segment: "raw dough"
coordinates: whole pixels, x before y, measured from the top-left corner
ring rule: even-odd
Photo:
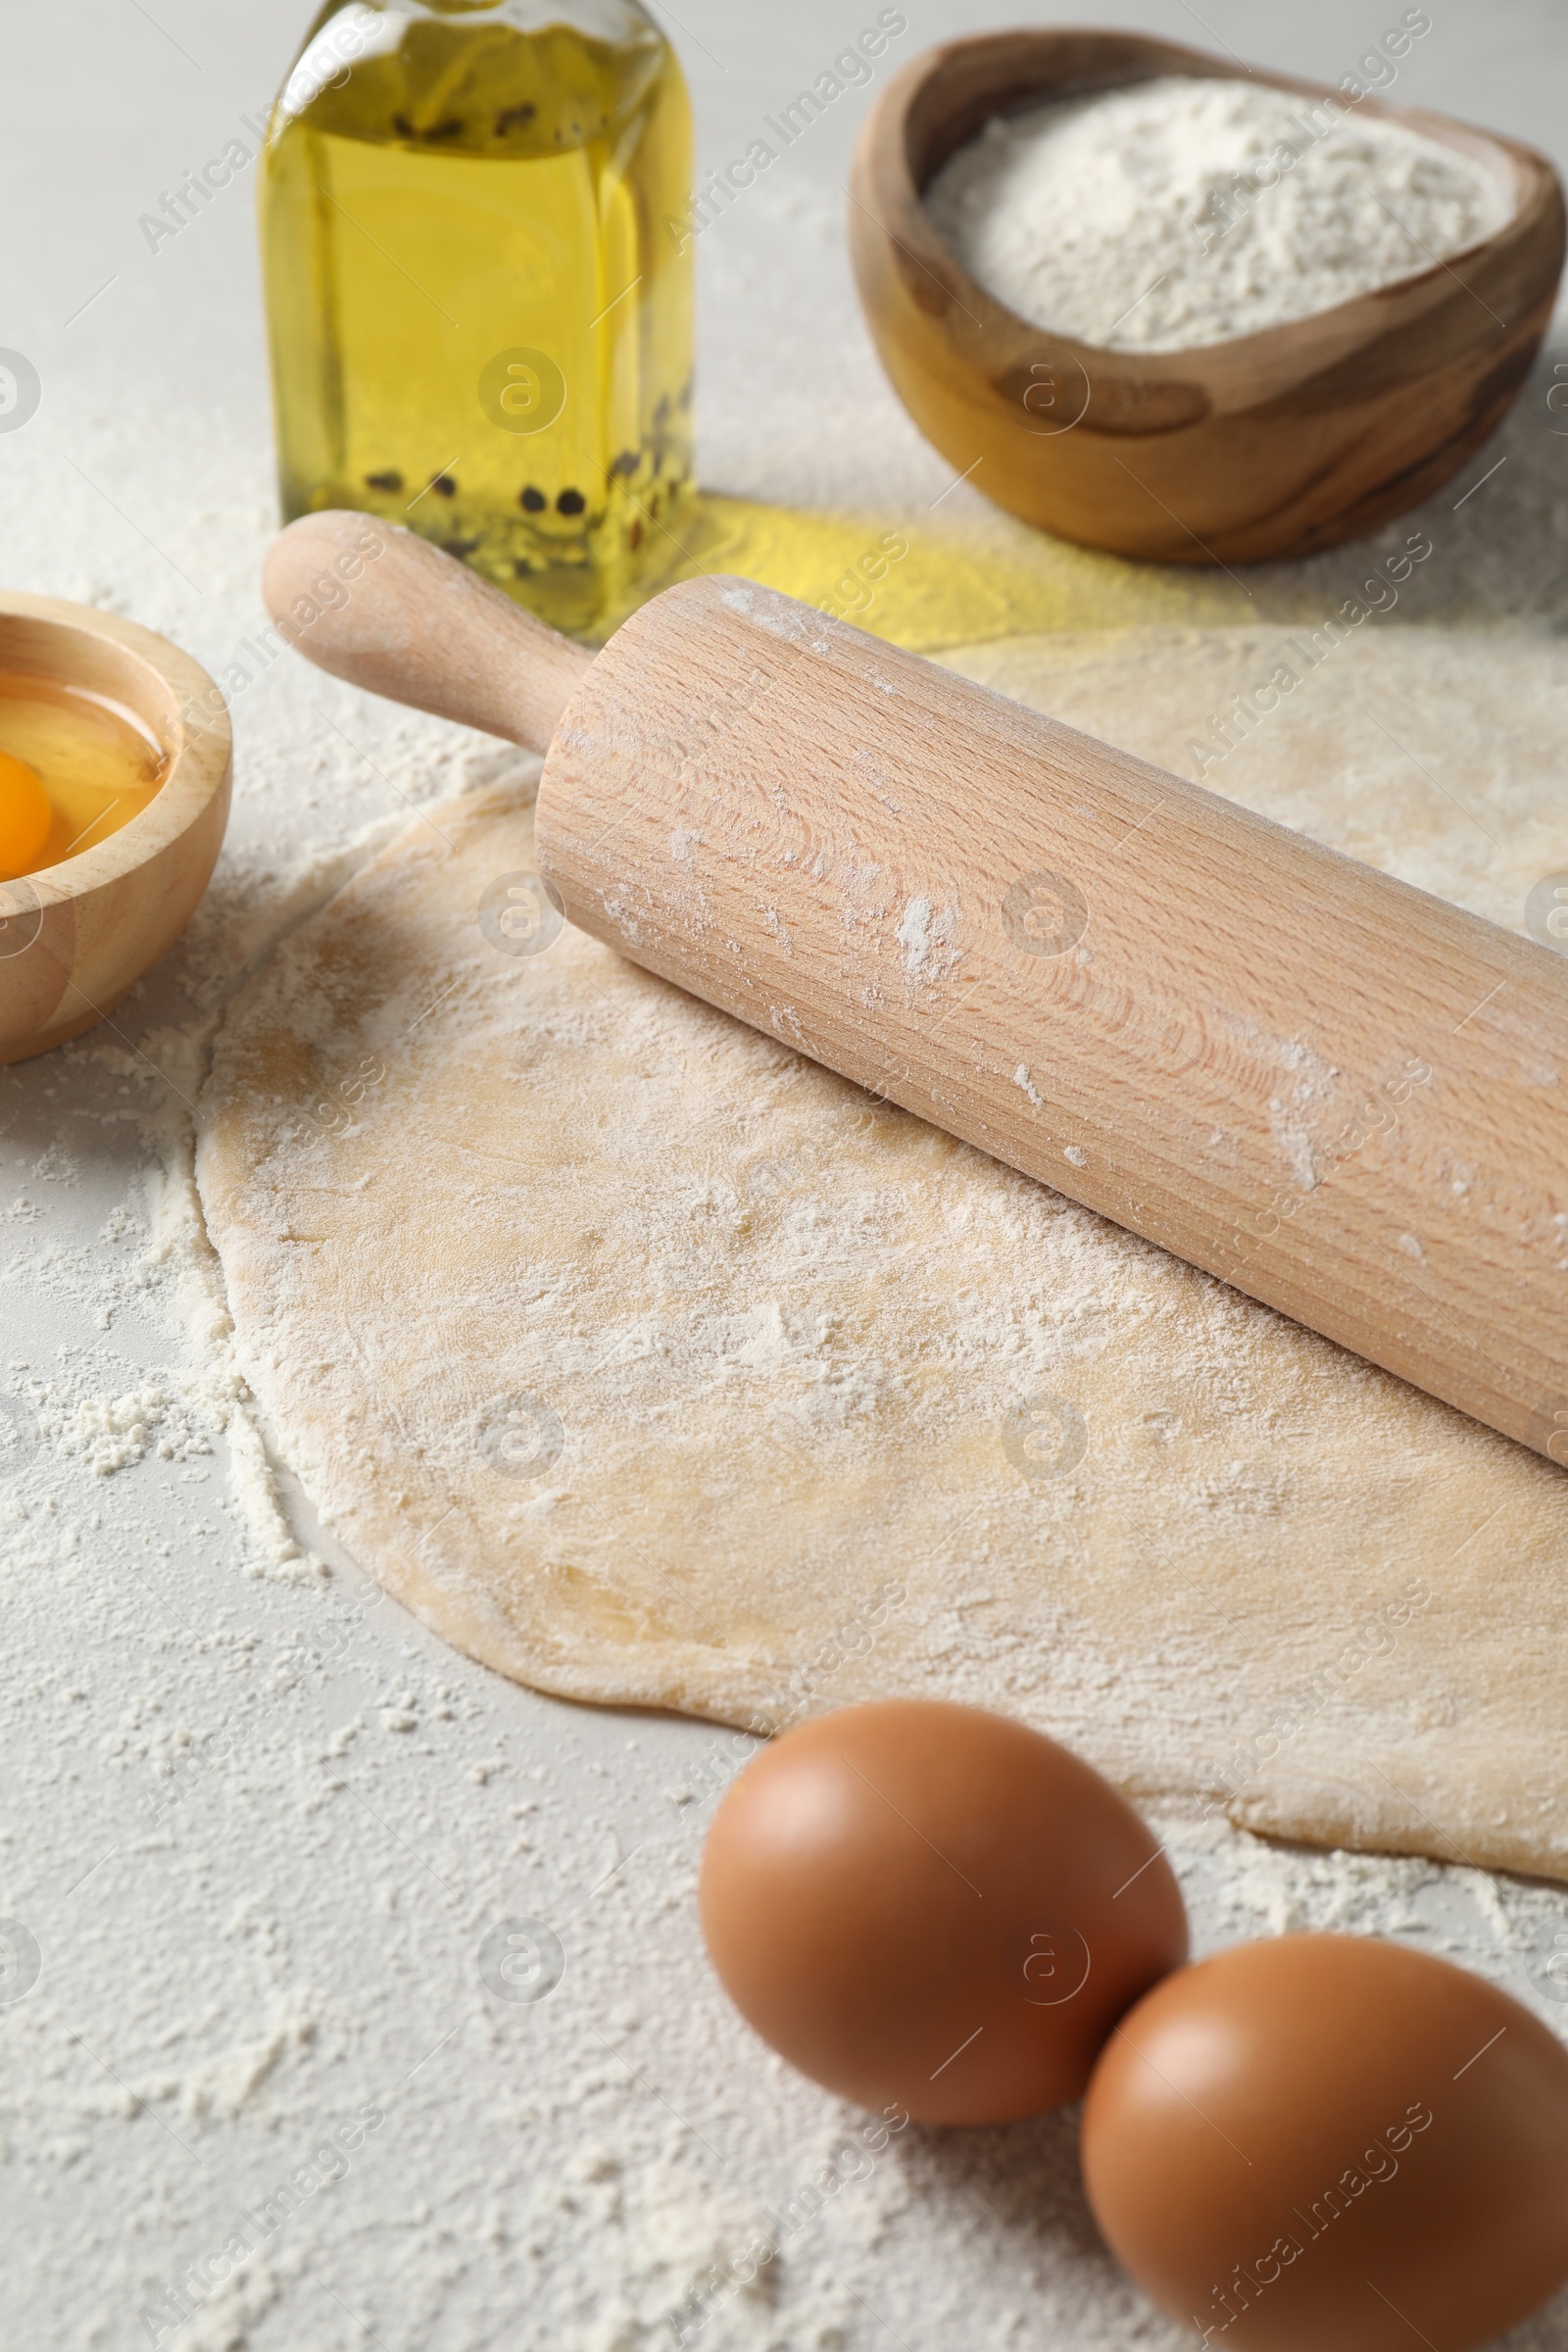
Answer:
[[[1568,1487],[1560,1471],[1124,1233],[686,998],[568,928],[541,954],[516,955],[480,899],[532,862],[530,809],[496,789],[433,808],[294,937],[231,1008],[203,1103],[199,1178],[249,1377],[281,1449],[356,1558],[457,1645],[515,1678],[581,1698],[669,1706],[754,1727],[858,1696],[923,1691],[1005,1707],[1069,1741],[1134,1793],[1201,1792],[1251,1829],[1568,1877]],[[1568,861],[1568,659],[1554,646],[1367,624],[1216,767],[1206,782],[1517,929],[1531,884]],[[976,649],[955,665],[1191,775],[1212,715],[1270,676],[1283,631],[1050,638]]]

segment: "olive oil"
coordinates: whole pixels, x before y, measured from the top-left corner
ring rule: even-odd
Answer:
[[[689,241],[670,230],[691,185],[691,128],[685,86],[672,50],[635,0],[334,0],[318,14],[269,124],[260,200],[284,518],[333,506],[361,509],[413,528],[469,563],[553,624],[581,635],[604,635],[678,556],[679,518],[691,473],[692,267]]]
[[[24,673],[0,673],[0,881],[42,870],[87,851],[125,825],[149,804],[166,778],[170,761],[129,710],[94,693]]]

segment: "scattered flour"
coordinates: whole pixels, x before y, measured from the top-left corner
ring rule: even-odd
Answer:
[[[167,2336],[168,2352],[245,2352],[253,2324],[262,2318],[277,2300],[278,2283],[263,2262],[250,2262],[239,2267],[228,2280],[215,2290],[212,2300],[194,2316],[189,2324]]]
[[[1500,228],[1511,213],[1511,192],[1477,160],[1384,118],[1353,116],[1348,99],[1313,103],[1252,81],[1166,76],[997,119],[945,165],[925,193],[937,228],[980,284],[1028,321],[1111,349],[1153,352],[1188,349],[1258,332],[1417,273]]]
[[[323,1562],[303,1550],[290,1529],[245,1382],[234,1358],[230,1321],[216,1258],[206,1238],[194,1185],[191,1105],[204,1074],[216,1013],[200,1016],[185,1029],[151,1031],[136,1054],[98,1035],[74,1050],[81,1059],[100,1063],[138,1087],[142,1132],[158,1156],[148,1183],[148,1215],[139,1237],[127,1216],[122,1230],[143,1246],[120,1265],[107,1301],[110,1318],[123,1304],[164,1289],[192,1352],[185,1366],[149,1375],[118,1394],[88,1386],[93,1366],[78,1367],[73,1379],[28,1381],[24,1390],[41,1441],[106,1479],[147,1458],[188,1461],[212,1455],[215,1438],[227,1445],[229,1486],[248,1532],[247,1572],[296,1582],[324,1576]],[[93,1276],[102,1285],[104,1267],[95,1259]]]

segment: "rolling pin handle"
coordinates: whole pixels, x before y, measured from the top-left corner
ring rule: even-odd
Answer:
[[[318,667],[359,687],[544,753],[563,712],[594,660],[591,650],[574,644],[518,608],[499,589],[412,532],[364,514],[329,510],[299,518],[278,536],[265,561],[263,598],[284,641]]]

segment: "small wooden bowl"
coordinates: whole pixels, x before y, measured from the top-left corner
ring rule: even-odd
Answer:
[[[957,41],[926,52],[885,88],[862,127],[851,182],[850,244],[861,298],[884,367],[918,426],[958,470],[1003,507],[1066,538],[1125,555],[1170,562],[1229,563],[1297,556],[1368,532],[1422,501],[1468,460],[1511,406],[1548,325],[1565,251],[1563,192],[1550,163],[1533,149],[1436,115],[1362,101],[1356,111],[1395,119],[1504,174],[1517,194],[1512,220],[1495,235],[1413,276],[1279,327],[1197,349],[1154,354],[1106,350],[1027,323],[974,281],[939,235],[921,198],[933,173],[992,117],[1044,101],[1167,74],[1243,78],[1238,62],[1130,33],[1024,29]],[[1315,101],[1335,94],[1323,85],[1261,71],[1254,78]]]
[[[208,883],[222,840],[230,799],[231,731],[220,692],[199,665],[161,636],[116,615],[51,598],[0,591],[0,671],[24,672],[87,689],[129,708],[156,738],[170,760],[167,777],[145,808],[102,843],[35,874],[0,885],[0,1066],[41,1054],[105,1019],[182,930]]]

